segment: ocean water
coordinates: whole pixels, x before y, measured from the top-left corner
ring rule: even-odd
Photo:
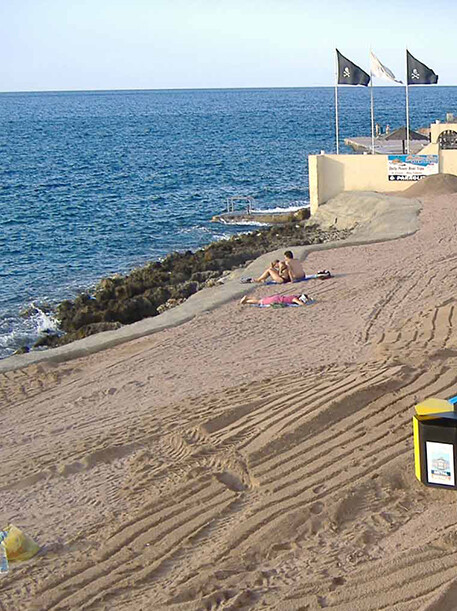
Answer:
[[[308,178],[307,157],[310,153],[335,151],[334,88],[190,90],[18,93],[0,94],[0,358],[6,357],[23,344],[32,342],[42,331],[57,324],[45,309],[90,287],[107,274],[122,273],[175,250],[193,249],[250,228],[210,223],[211,216],[224,210],[227,196],[252,195],[258,208],[290,207],[308,201]],[[419,87],[410,89],[411,128],[426,125],[454,110],[455,87]],[[369,89],[354,87],[339,89],[340,142],[348,136],[370,135]],[[393,128],[405,124],[404,87],[375,88],[376,121]]]

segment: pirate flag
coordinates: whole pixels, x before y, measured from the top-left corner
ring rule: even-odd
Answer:
[[[340,85],[359,85],[368,86],[371,77],[362,69],[345,57],[336,49],[338,66],[338,76],[337,83]]]
[[[429,68],[415,58],[407,50],[407,85],[421,85],[436,84],[438,81],[438,75],[435,74],[433,70]]]

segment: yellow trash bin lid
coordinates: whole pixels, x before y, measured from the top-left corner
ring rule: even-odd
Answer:
[[[415,410],[416,414],[420,416],[425,415],[441,413],[450,412],[454,412],[454,407],[448,400],[435,398],[428,398],[415,406]]]

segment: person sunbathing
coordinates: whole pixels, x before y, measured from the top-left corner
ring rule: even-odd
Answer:
[[[270,279],[278,283],[293,282],[304,280],[306,276],[300,261],[294,259],[292,251],[284,251],[284,259],[283,263],[278,260],[273,261],[267,269],[257,278],[253,281],[260,283]]]
[[[286,295],[276,294],[271,296],[258,299],[246,296],[243,297],[240,302],[240,305],[250,304],[255,305],[267,306],[275,304],[280,304],[289,305],[293,304],[297,305],[302,306],[313,300],[309,296],[305,294],[297,295]]]

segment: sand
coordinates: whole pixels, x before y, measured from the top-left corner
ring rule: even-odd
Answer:
[[[420,180],[414,183],[404,191],[402,193],[402,197],[420,197],[431,194],[436,195],[452,194],[457,192],[457,176],[451,174],[447,174],[437,174],[429,176],[424,180]]]
[[[418,232],[402,239],[314,252],[306,259],[306,269],[331,268],[334,279],[309,281],[292,288],[313,295],[316,304],[300,308],[266,309],[238,305],[237,299],[179,325],[69,362],[44,361],[0,374],[1,436],[0,524],[14,522],[44,546],[40,555],[0,578],[0,610],[204,610],[265,609],[292,611],[332,608],[342,611],[389,609],[399,611],[445,611],[457,608],[457,517],[454,492],[423,487],[414,477],[411,420],[415,403],[430,396],[445,398],[457,393],[457,300],[457,194],[423,198]],[[274,294],[276,287],[255,287],[251,295]]]

